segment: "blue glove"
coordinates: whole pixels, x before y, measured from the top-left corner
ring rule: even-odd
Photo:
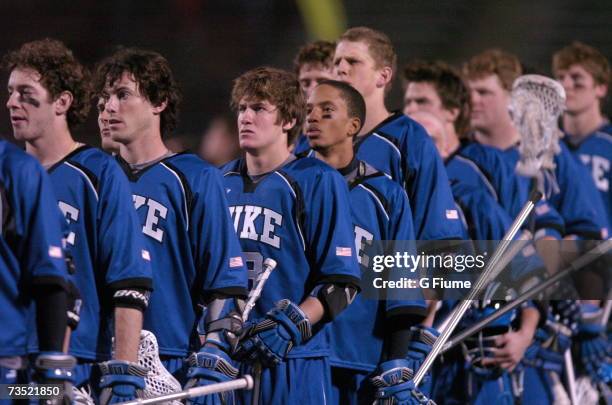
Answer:
[[[236,359],[252,362],[260,361],[263,367],[273,367],[284,360],[293,347],[301,345],[312,336],[311,326],[307,317],[297,305],[285,299],[278,302],[275,308],[268,312],[263,320],[251,326],[247,326],[242,334],[234,355]]]
[[[104,405],[122,402],[137,399],[145,387],[145,378],[149,370],[132,362],[117,360],[107,361],[99,364],[102,376],[100,383],[101,392],[100,397],[100,404]]]
[[[215,347],[202,347],[198,353],[193,353],[189,356],[188,361],[190,365],[187,375],[188,381],[184,388],[187,389],[198,386],[203,386],[233,380],[238,376],[239,370],[233,366],[229,357],[225,352]],[[219,404],[234,403],[233,392],[229,391],[224,393],[206,396],[188,400],[188,403],[195,404]]]
[[[602,382],[606,377],[607,372],[604,366],[609,365],[612,361],[612,348],[605,333],[605,325],[601,325],[600,321],[602,313],[602,309],[596,305],[584,303],[580,305],[581,314],[581,318],[576,337],[578,352],[582,365],[584,369],[594,382]]]
[[[420,404],[435,405],[435,402],[426,397],[423,393],[416,388],[412,379],[414,374],[412,369],[408,367],[409,362],[403,359],[387,361],[379,365],[377,371],[378,375],[372,378],[371,382],[377,389],[375,396],[377,404],[400,405],[407,405]]]
[[[408,361],[408,367],[416,372],[421,366],[426,357],[430,352],[435,341],[439,335],[439,333],[436,329],[420,325],[411,327],[410,333],[410,340],[407,351],[406,358]],[[431,382],[430,373],[428,373],[423,380],[421,384],[421,390],[426,393],[431,393]]]

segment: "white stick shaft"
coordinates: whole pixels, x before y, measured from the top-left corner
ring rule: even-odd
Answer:
[[[427,356],[415,375],[414,380],[415,386],[418,386],[423,379],[454,330],[465,313],[470,307],[471,303],[486,285],[490,280],[490,275],[496,271],[499,262],[502,256],[509,246],[535,206],[535,203],[541,198],[541,194],[531,196],[530,200],[526,203],[492,256],[485,269],[478,279],[466,298],[461,302],[451,316],[448,324],[435,341],[431,351]]]
[[[246,322],[251,311],[255,305],[256,301],[258,300],[261,295],[264,286],[270,275],[275,268],[278,262],[268,257],[263,264],[264,269],[259,275],[256,280],[253,288],[250,292],[244,310],[242,314],[242,318],[243,322]]]
[[[212,394],[216,394],[229,391],[241,389],[252,389],[253,385],[253,380],[250,375],[246,375],[241,378],[230,381],[203,386],[191,388],[187,390],[171,394],[163,395],[155,398],[141,399],[120,403],[122,405],[156,404],[164,402],[189,398],[194,398]]]
[[[565,369],[568,385],[569,394],[572,405],[579,405],[577,398],[576,381],[571,351],[570,349],[567,349],[564,354]]]

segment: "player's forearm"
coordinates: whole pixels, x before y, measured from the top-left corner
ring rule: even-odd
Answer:
[[[62,351],[64,339],[67,329],[67,320],[66,309],[67,303],[66,292],[60,287],[51,286],[47,287],[42,287],[37,290],[38,297],[36,301],[37,311],[37,329],[40,351],[51,351],[58,352]]]
[[[537,326],[539,322],[540,316],[538,309],[531,307],[526,307],[521,310],[521,320],[520,331],[524,336],[528,336],[531,340],[535,334]]]
[[[315,325],[317,323],[323,318],[325,311],[323,304],[315,297],[308,297],[299,305],[300,309],[304,312],[311,324],[311,325]]]
[[[140,341],[140,332],[142,328],[143,318],[143,314],[141,310],[132,308],[116,307],[115,312],[115,359],[133,362],[137,362],[137,354]]]

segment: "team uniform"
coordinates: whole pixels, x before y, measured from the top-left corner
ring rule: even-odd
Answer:
[[[505,397],[512,401],[513,395],[510,374],[498,371],[492,372],[479,366],[479,356],[484,355],[479,351],[492,343],[491,336],[507,332],[518,312],[514,311],[490,325],[473,340],[467,339],[460,354],[458,349],[445,356],[444,361],[436,367],[434,374],[434,398],[445,403],[502,403]],[[466,146],[464,142],[457,151],[445,159],[445,165],[455,200],[466,217],[470,237],[475,241],[477,250],[491,252],[496,247],[489,241],[498,241],[502,239],[512,223],[507,212],[500,206],[497,192],[485,174],[474,161],[462,155],[461,151]],[[531,246],[524,249],[512,265],[509,281],[514,284],[543,270],[542,264],[535,254],[535,249]],[[462,321],[463,329],[495,310],[494,302],[487,302],[485,306],[481,301],[472,307]],[[447,315],[456,304],[452,301],[445,301],[439,313]]]
[[[355,145],[356,158],[365,162],[389,176],[406,190],[412,209],[416,240],[463,239],[465,236],[460,217],[454,202],[442,161],[430,137],[420,124],[399,112],[395,112],[366,135],[357,137]],[[303,152],[303,143],[298,145],[296,152]]]
[[[578,141],[567,133],[563,140],[573,155],[576,157],[588,168],[592,175],[594,183],[602,198],[603,204],[607,212],[608,224],[612,227],[612,192],[610,186],[612,182],[612,170],[611,166],[612,158],[612,124],[607,123],[591,134]]]
[[[0,141],[0,286],[0,355],[0,384],[17,383],[17,369],[24,367],[20,360],[28,354],[28,338],[31,332],[31,321],[35,314],[33,290],[35,286],[59,285],[64,289],[67,279],[67,273],[61,240],[63,236],[62,217],[57,205],[50,181],[43,169],[36,160],[6,141]]]
[[[97,378],[91,378],[93,362],[109,360],[111,353],[113,302],[118,296],[152,289],[152,279],[149,253],[144,249],[135,212],[129,197],[129,185],[120,168],[111,156],[96,148],[81,146],[48,169],[60,209],[63,213],[67,222],[66,248],[72,258],[76,271],[73,278],[82,299],[79,326],[72,332],[69,352],[79,359],[80,366],[75,370],[77,387],[91,379],[95,385]]]
[[[185,382],[187,365],[183,360],[189,352],[197,351],[200,347],[197,331],[197,324],[201,313],[200,306],[217,298],[244,296],[246,292],[246,274],[239,245],[231,225],[220,174],[218,170],[191,153],[181,153],[166,156],[160,160],[140,165],[130,165],[121,158],[117,158],[128,177],[134,204],[147,249],[151,253],[154,284],[160,286],[151,296],[148,309],[145,313],[143,328],[154,333],[159,344],[159,352],[164,365],[181,383]],[[235,308],[232,300],[223,303],[218,316],[222,317]]]
[[[389,331],[396,322],[405,322],[407,318],[413,319],[414,323],[425,317],[426,305],[424,300],[387,300],[382,297],[378,300],[359,297],[328,328],[332,350],[330,360],[332,367],[333,403],[355,403],[368,397],[373,400],[370,383],[367,378],[388,355],[383,349]],[[365,267],[370,259],[362,249],[362,245],[375,241],[414,241],[414,233],[410,206],[404,190],[382,173],[363,162],[355,159],[348,167],[339,170],[349,184],[351,209],[355,233],[355,244],[360,263]]]
[[[267,258],[273,258],[279,265],[271,275],[252,313],[252,319],[261,319],[280,300],[287,299],[298,305],[319,286],[340,283],[359,284],[359,270],[353,248],[355,239],[352,227],[346,182],[337,171],[316,159],[291,155],[287,161],[274,171],[253,179],[247,173],[246,162],[242,159],[230,163],[223,168],[225,185],[231,215],[247,261],[251,281],[262,271],[262,263]],[[326,334],[317,323],[310,339],[289,351],[284,361],[274,367],[262,370],[260,403],[325,403],[330,397],[329,342]],[[245,403],[250,401],[250,393],[244,391]]]

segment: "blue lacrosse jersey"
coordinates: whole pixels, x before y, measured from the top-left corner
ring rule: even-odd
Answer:
[[[337,282],[358,284],[360,277],[354,245],[354,237],[346,182],[337,171],[319,160],[307,157],[298,157],[287,162],[279,168],[255,181],[248,175],[245,161],[241,159],[231,162],[224,167],[224,184],[231,214],[249,269],[249,279],[253,281],[262,270],[264,259],[271,258],[277,262],[277,268],[272,272],[252,313],[252,319],[260,319],[282,299],[288,299],[297,304],[301,303],[317,285]],[[292,349],[288,358],[304,358],[330,355],[326,333],[319,331],[305,344]]]
[[[494,188],[496,195],[496,200],[499,204],[508,214],[511,222],[516,218],[526,202],[532,189],[535,185],[535,180],[516,174],[515,169],[518,159],[518,149],[514,147],[504,151],[493,147],[480,144],[476,142],[463,142],[458,155],[468,159],[474,163]],[[545,195],[536,205],[532,218],[525,223],[524,227],[534,232],[537,238],[541,236],[550,236],[561,239],[565,232],[565,224],[563,218],[552,205]]]
[[[226,296],[246,295],[247,277],[239,245],[231,224],[220,173],[217,169],[191,153],[182,153],[169,156],[134,173],[124,160],[117,158],[127,174],[131,187],[133,200],[147,248],[150,252],[154,283],[157,287],[151,296],[149,305],[145,315],[143,328],[152,331],[157,337],[160,354],[171,356],[186,356],[188,352],[200,348],[196,328],[199,314],[198,305],[218,294]]]
[[[148,252],[144,249],[135,212],[130,197],[128,182],[121,169],[111,156],[99,149],[87,146],[81,146],[48,169],[59,207],[67,221],[66,248],[74,262],[75,272],[73,279],[80,293],[82,300],[79,325],[71,335],[70,353],[77,357],[92,360],[103,360],[109,358],[111,351],[111,338],[113,333],[111,321],[113,314],[112,293],[118,289],[133,288],[152,289],[151,271]]]
[[[372,241],[414,240],[414,231],[412,223],[412,214],[406,193],[399,185],[377,170],[363,162],[355,160],[348,167],[340,171],[349,185],[351,210],[354,226],[356,251],[359,255],[359,262],[366,267],[369,259],[361,248],[365,244]],[[329,362],[334,366],[372,372],[383,359],[383,346],[386,334],[385,330],[397,315],[414,315],[418,318],[426,316],[426,304],[424,300],[405,300],[365,299],[359,294],[353,302],[329,327],[332,354]]]
[[[546,188],[550,205],[563,218],[565,235],[575,235],[584,239],[597,239],[607,238],[609,234],[609,228],[605,209],[590,175],[584,166],[577,162],[564,143],[560,141],[559,145],[561,150],[554,158],[555,168],[553,172],[554,176],[546,176]],[[502,152],[511,165],[515,167],[520,157],[517,147],[511,147]],[[538,206],[535,211],[538,213]]]
[[[415,121],[399,112],[396,112],[377,126],[368,134],[358,137],[355,144],[355,154],[358,159],[364,161],[389,176],[406,190],[411,205],[416,238],[420,240],[463,239],[464,234],[459,214],[454,203],[444,166],[437,150],[430,137],[422,126]],[[299,153],[305,148],[303,142],[298,142]]]
[[[576,157],[587,167],[591,174],[596,187],[600,194],[607,213],[608,221],[608,225],[612,227],[612,193],[611,189],[612,179],[612,124],[607,123],[596,131],[582,139],[578,140],[570,135],[566,135],[563,139],[566,145],[575,157]]]
[[[6,141],[0,141],[0,315],[0,357],[20,356],[27,355],[29,330],[34,318],[35,308],[32,287],[38,284],[54,284],[64,286],[68,275],[66,269],[62,247],[63,227],[62,219],[50,181],[44,170],[35,159]]]
[[[475,162],[459,154],[460,150],[446,159],[445,165],[454,199],[460,207],[466,218],[467,225],[470,238],[477,241],[490,241],[503,239],[506,231],[512,222],[506,211],[499,204],[499,199],[493,186]]]

